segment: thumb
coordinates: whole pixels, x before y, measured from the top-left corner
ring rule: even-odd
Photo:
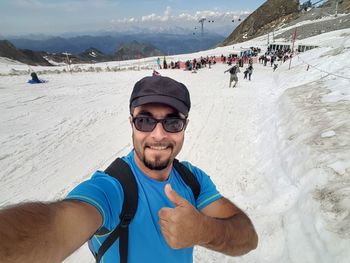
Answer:
[[[166,184],[164,190],[166,195],[171,202],[176,206],[180,206],[186,203],[186,200],[178,194],[173,190],[170,184]]]

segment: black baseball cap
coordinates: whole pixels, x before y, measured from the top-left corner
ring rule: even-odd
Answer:
[[[136,83],[133,89],[130,99],[130,113],[136,107],[142,105],[150,103],[160,103],[168,105],[187,116],[191,106],[189,91],[185,85],[172,79],[168,77],[160,76],[149,76],[143,78]]]

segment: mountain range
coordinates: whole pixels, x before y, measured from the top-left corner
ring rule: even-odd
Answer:
[[[11,38],[6,38],[19,49],[29,49],[35,51],[43,51],[53,53],[58,53],[67,52],[73,54],[78,54],[93,46],[105,54],[112,55],[121,46],[134,41],[151,45],[163,52],[165,54],[175,54],[190,53],[211,48],[223,41],[226,37],[212,33],[207,33],[202,36],[195,33],[187,34],[153,33],[154,34],[146,33],[131,34],[119,33],[112,33],[108,35],[95,36],[85,35],[66,38],[62,37],[52,37],[45,39],[32,39],[19,37]]]
[[[123,32],[100,32],[100,34],[59,37],[40,35],[31,35],[24,37],[10,37],[0,42],[0,56],[5,57],[31,65],[55,65],[55,63],[66,63],[69,55],[69,63],[91,63],[116,60],[138,59],[143,57],[190,53],[215,47],[221,45],[228,45],[238,43],[271,32],[276,28],[285,26],[289,23],[306,20],[317,20],[333,12],[336,5],[341,13],[350,13],[350,0],[325,0],[312,11],[301,9],[299,0],[268,0],[239,24],[227,38],[219,34],[207,32],[202,33],[196,32],[188,33],[177,27],[171,34],[168,27],[163,33],[158,30],[152,33],[152,28],[136,33],[131,33],[127,29]],[[343,28],[349,26],[350,21],[349,17],[340,16],[336,24],[321,28],[323,32]],[[321,30],[316,30],[312,24],[299,29],[298,38],[319,34]],[[291,31],[285,33],[291,35]]]
[[[92,63],[116,60],[120,60],[137,59],[152,56],[160,56],[185,53],[190,53],[211,48],[217,45],[224,40],[224,36],[211,33],[207,33],[200,35],[194,33],[184,35],[165,33],[142,33],[136,34],[112,33],[109,35],[92,36],[88,35],[71,37],[67,38],[63,37],[52,37],[33,35],[28,38],[17,37],[0,40],[0,56],[6,57],[15,60],[31,65],[54,65],[58,63],[67,63],[69,55],[69,63]]]

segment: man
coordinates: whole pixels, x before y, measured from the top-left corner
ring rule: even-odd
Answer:
[[[230,88],[233,81],[234,81],[233,89],[234,87],[235,89],[237,82],[238,84],[238,78],[237,73],[239,73],[240,72],[239,65],[237,64],[233,66],[232,67],[225,71],[224,72],[224,73],[229,72],[230,74],[229,88]]]
[[[35,72],[32,72],[31,74],[32,80],[31,78],[31,83],[39,83],[43,82],[40,80]]]
[[[162,69],[161,64],[160,58],[158,56],[157,61],[157,63],[158,69]]]
[[[250,64],[247,69],[248,71],[248,75],[249,81],[251,81],[251,77],[253,72],[253,66],[254,65]]]
[[[180,151],[184,141],[185,130],[188,124],[188,115],[191,105],[189,93],[185,85],[167,77],[159,76],[144,77],[135,84],[130,100],[130,122],[134,149],[122,159],[129,165],[136,179],[138,191],[138,206],[136,214],[129,227],[129,237],[128,262],[192,262],[193,246],[198,245],[233,256],[244,254],[257,247],[257,235],[250,220],[241,210],[228,200],[220,195],[212,181],[203,171],[188,163],[184,163],[192,172],[200,184],[201,190],[197,200],[173,167],[173,161]],[[83,244],[90,239],[92,250],[96,251],[111,230],[119,224],[119,216],[123,203],[123,192],[119,181],[101,171],[97,171],[90,180],[83,182],[70,192],[65,200],[47,204],[39,203],[25,203],[0,210],[0,262],[60,262]],[[119,262],[118,240],[105,253],[101,262]],[[100,236],[94,234],[103,228],[108,230],[106,235]]]

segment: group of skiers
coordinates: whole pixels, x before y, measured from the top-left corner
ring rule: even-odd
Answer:
[[[278,61],[280,61],[280,63],[285,62],[293,56],[293,53],[290,48],[281,49],[273,50],[269,48],[268,49],[268,50],[262,55],[258,58],[259,63],[263,64],[266,67],[269,61],[271,67],[273,67],[273,71],[275,71],[278,67]]]
[[[172,60],[169,64],[168,64],[165,57],[163,59],[163,63],[161,63],[161,60],[159,56],[156,61],[157,65],[157,68],[160,69],[180,69],[180,61],[173,62]]]
[[[216,64],[216,57],[214,56],[208,56],[206,57],[195,58],[191,60],[188,60],[183,63],[185,65],[179,65],[183,62],[179,61],[175,61],[177,62],[172,61],[168,64],[165,57],[163,59],[163,63],[161,63],[161,59],[159,57],[156,59],[157,69],[177,69],[184,68],[184,69],[192,72],[196,72],[197,70],[208,66],[210,69],[212,65]]]

